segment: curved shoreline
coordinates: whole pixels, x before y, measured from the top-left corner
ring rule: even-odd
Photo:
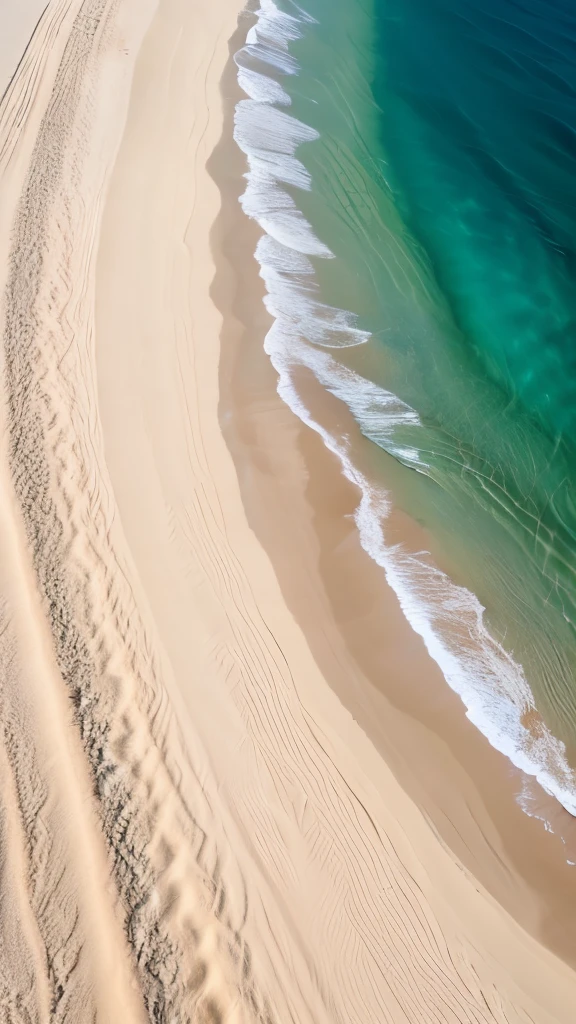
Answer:
[[[349,516],[353,495],[332,458],[280,401],[260,343],[267,320],[248,247],[255,233],[237,220],[238,161],[219,87],[240,5],[237,0],[53,0],[45,16],[58,37],[49,55],[40,44],[10,92],[29,99],[18,122],[12,115],[0,124],[0,184],[6,184],[1,237],[3,401],[0,405],[0,760],[6,776],[0,799],[2,927],[0,1010],[8,1020],[56,1024],[220,1024],[415,1024],[442,1019],[451,1024],[573,1024],[575,973],[513,920],[464,863],[468,832],[456,838],[461,812],[470,802],[469,827],[497,850],[479,853],[518,900],[526,892],[531,931],[539,934],[541,906],[512,869],[475,787],[458,767],[452,792],[461,786],[449,844],[443,843],[413,773],[403,789],[399,782],[416,747],[426,746],[444,781],[457,762],[415,714],[422,672],[431,678],[431,664],[396,609],[375,567],[369,575]],[[382,639],[396,661],[393,696],[379,694],[355,663],[368,640],[379,661]],[[224,211],[212,233],[222,200],[206,168],[222,133]],[[451,720],[455,697],[435,686],[436,724]],[[414,687],[398,711],[409,656]],[[389,615],[387,636],[379,636],[383,604]]]
[[[576,902],[571,896],[573,875],[565,842],[542,824],[551,821],[555,832],[576,836],[571,816],[531,780],[536,815],[530,819],[517,801],[525,778],[468,720],[465,708],[400,611],[399,602],[380,569],[362,548],[354,518],[359,493],[344,477],[340,463],[315,432],[302,423],[277,395],[278,376],[264,350],[264,338],[273,321],[261,304],[265,291],[254,254],[262,230],[242,212],[239,202],[246,165],[244,156],[231,141],[235,103],[244,96],[237,83],[235,66],[231,58],[223,80],[226,127],[209,167],[222,195],[222,208],[211,235],[218,268],[212,295],[223,315],[220,415],[221,427],[234,460],[249,522],[272,561],[288,605],[303,630],[326,679],[451,850],[511,914],[567,961],[576,966],[571,925]],[[321,422],[345,422],[354,449],[371,444],[362,437],[346,408],[303,371],[301,384],[307,403]],[[390,542],[414,553],[430,547],[430,537],[401,511],[395,508],[385,526]],[[244,42],[240,31],[231,44],[231,56]]]

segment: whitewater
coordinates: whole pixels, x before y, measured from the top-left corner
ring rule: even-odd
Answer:
[[[463,700],[467,717],[510,762],[536,781],[570,813],[576,816],[576,774],[567,761],[565,745],[542,723],[537,736],[522,723],[537,706],[521,665],[492,637],[484,622],[485,610],[472,592],[453,583],[432,561],[428,552],[412,553],[386,541],[386,521],[393,507],[386,488],[368,478],[355,466],[348,438],[334,435],[318,423],[296,387],[296,371],[306,366],[326,390],[346,404],[365,435],[406,465],[424,474],[429,470],[421,451],[397,443],[394,436],[397,426],[420,424],[417,413],[397,397],[336,361],[337,349],[367,344],[371,336],[359,328],[356,314],[323,303],[311,259],[335,259],[329,248],[319,239],[294,200],[292,190],[312,191],[310,174],[296,155],[299,145],[319,139],[317,131],[286,112],[292,99],[275,76],[297,76],[299,68],[289,48],[316,19],[293,4],[287,14],[271,0],[262,0],[244,47],[235,55],[239,85],[248,98],[238,101],[235,114],[235,140],[248,160],[247,185],[241,201],[245,214],[257,221],[263,232],[255,253],[266,288],[266,305],[275,321],[265,340],[265,349],[279,377],[278,393],[295,414],[321,436],[327,448],[338,456],[345,476],[358,488],[360,497],[355,517],[363,549],[382,568],[406,618],[440,668],[449,686]]]

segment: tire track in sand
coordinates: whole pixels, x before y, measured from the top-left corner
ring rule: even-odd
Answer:
[[[208,820],[212,813],[198,779],[182,756],[152,643],[142,627],[128,581],[110,543],[115,507],[102,470],[93,361],[93,274],[100,210],[116,139],[108,119],[118,102],[113,86],[121,84],[125,103],[130,78],[119,66],[126,51],[126,34],[137,21],[138,6],[111,0],[82,0],[72,24],[35,139],[14,220],[4,307],[4,347],[9,465],[42,604],[92,782],[94,806],[109,853],[109,867],[116,887],[115,910],[122,927],[149,1020],[216,1023],[223,1019],[269,1022],[268,1012],[251,979],[250,956],[231,916],[220,879],[218,855],[205,829],[197,822],[197,803]],[[70,860],[49,848],[44,860],[52,869],[61,866],[61,880],[40,879],[40,902],[31,899],[31,908],[49,964],[50,1020],[96,1020],[100,1010],[79,985],[82,948],[86,942]],[[38,64],[31,49],[30,61],[20,68],[31,75],[30,85],[17,76],[10,95],[20,99],[6,108],[13,133],[23,131]],[[40,797],[26,792],[19,797],[22,814],[28,819],[26,841],[30,874],[37,873],[38,854],[33,832],[41,824]]]

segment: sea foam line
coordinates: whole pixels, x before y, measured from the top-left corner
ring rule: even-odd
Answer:
[[[327,448],[339,457],[345,477],[359,488],[361,497],[355,516],[363,549],[381,566],[411,627],[422,638],[431,657],[437,662],[449,686],[462,698],[468,719],[519,769],[538,780],[543,789],[576,816],[576,774],[568,763],[564,744],[541,722],[537,733],[524,726],[525,713],[535,711],[534,698],[522,668],[489,633],[484,623],[484,609],[473,593],[455,584],[431,562],[427,553],[414,554],[387,542],[383,525],[392,509],[387,491],[368,480],[353,463],[347,438],[335,437],[316,421],[299,393],[293,379],[297,367],[307,366],[326,389],[345,402],[359,424],[377,423],[378,434],[388,451],[416,467],[421,459],[417,450],[395,444],[394,429],[402,424],[419,424],[417,413],[393,395],[338,363],[326,349],[366,343],[370,335],[358,328],[355,314],[326,305],[320,299],[311,258],[334,258],[330,250],[317,236],[284,186],[310,191],[310,175],[295,154],[299,145],[318,139],[318,132],[277,107],[290,106],[290,96],[270,74],[294,75],[299,69],[288,48],[314,19],[294,5],[292,15],[280,10],[272,0],[261,0],[256,23],[249,31],[246,45],[236,55],[239,82],[248,99],[237,102],[234,137],[248,160],[247,186],[241,201],[246,214],[256,220],[265,232],[255,251],[267,292],[265,303],[274,320],[264,346],[279,376],[278,393],[295,414],[321,436]]]

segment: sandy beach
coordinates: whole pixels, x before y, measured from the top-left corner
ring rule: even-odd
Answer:
[[[270,324],[253,253],[259,230],[239,209],[244,160],[231,135],[238,89],[232,57],[254,20],[235,0],[51,0],[7,15],[0,59],[0,275],[2,354],[0,545],[0,754],[4,783],[0,795],[0,1018],[11,1024],[38,1022],[334,1024],[572,1024],[575,998],[574,890],[565,843],[522,812],[516,800],[519,773],[476,732],[403,614],[381,571],[360,548],[352,516],[357,498],[335,459],[280,400],[262,341]],[[418,549],[428,538],[399,510],[390,522],[397,541]],[[305,382],[320,417],[342,417],[342,409]],[[562,835],[576,844],[571,817],[542,793],[547,815],[561,817]]]

